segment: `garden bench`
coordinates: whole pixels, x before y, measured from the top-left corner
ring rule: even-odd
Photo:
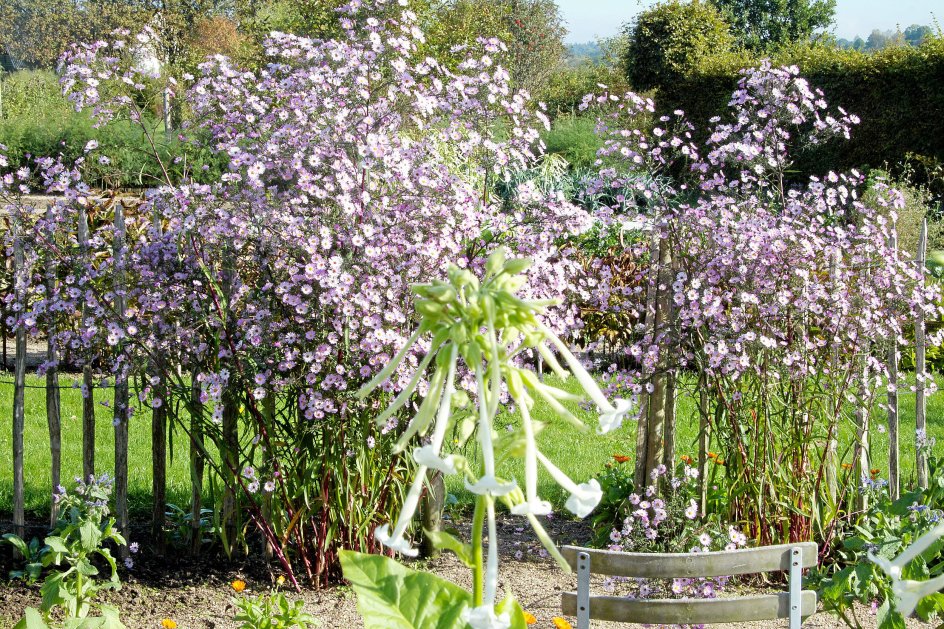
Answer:
[[[802,590],[802,570],[817,565],[817,543],[801,543],[717,552],[681,554],[630,553],[566,546],[561,550],[566,560],[577,573],[577,591],[564,593],[562,597],[562,609],[565,615],[577,616],[577,629],[589,629],[591,620],[653,624],[657,625],[735,623],[789,618],[791,629],[800,629],[802,620],[814,614],[818,598],[814,591]],[[789,571],[789,591],[781,593],[710,599],[636,599],[612,596],[590,596],[590,574],[637,578],[698,578],[761,573],[773,571]]]

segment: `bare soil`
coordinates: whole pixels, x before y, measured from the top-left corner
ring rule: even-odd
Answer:
[[[234,621],[233,592],[229,584],[235,579],[243,579],[249,584],[245,594],[268,591],[278,574],[259,562],[232,563],[215,556],[191,558],[170,552],[166,558],[149,557],[143,553],[137,557],[136,567],[122,575],[124,585],[120,591],[106,594],[103,598],[120,607],[123,621],[130,629],[159,629],[164,618],[174,619],[180,629],[239,629]],[[507,591],[513,592],[526,610],[537,618],[536,628],[554,628],[552,618],[560,615],[560,593],[576,589],[575,576],[562,572],[553,561],[541,555],[536,537],[518,519],[504,518],[499,525],[501,564],[500,578],[501,596]],[[323,628],[355,629],[364,627],[356,612],[356,597],[348,586],[338,585],[320,591],[306,590],[299,594],[289,593],[290,598],[304,600],[308,611],[319,619]],[[39,606],[39,586],[27,586],[17,582],[0,582],[0,629],[11,628],[27,606]],[[414,562],[414,567],[429,570],[467,588],[472,587],[469,571],[449,553],[435,559]],[[584,544],[590,538],[587,523],[555,518],[547,523],[548,532],[560,544]],[[831,615],[819,613],[803,624],[808,628],[837,628],[845,626]],[[760,629],[788,626],[786,621],[715,626],[731,629],[737,626]],[[856,611],[864,626],[875,627],[874,618],[865,607]],[[621,623],[595,623],[601,629],[639,626]],[[0,569],[5,573],[12,565],[5,551],[0,559]],[[759,590],[747,583],[733,588],[741,594]],[[908,627],[928,627],[917,620],[908,620]],[[460,522],[457,527],[467,536],[469,526]]]

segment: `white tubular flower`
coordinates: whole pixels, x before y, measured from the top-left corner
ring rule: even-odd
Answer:
[[[495,614],[494,605],[489,604],[465,610],[462,615],[462,620],[468,624],[472,629],[509,629],[511,626],[511,620],[509,612],[505,612],[500,615]]]
[[[459,458],[455,455],[449,455],[445,458],[441,458],[433,445],[427,445],[414,449],[413,454],[414,461],[421,466],[436,470],[448,475],[455,474],[457,471],[456,464]]]
[[[630,402],[625,400],[617,400],[616,408],[608,401],[596,382],[562,341],[549,329],[541,324],[539,328],[554,345],[568,365],[573,375],[601,412],[599,433],[603,434],[620,426],[625,415],[631,410],[632,406]],[[546,350],[541,355],[549,354]]]
[[[414,480],[404,500],[400,515],[392,533],[389,533],[389,525],[383,525],[375,529],[374,538],[384,545],[404,555],[412,557],[417,556],[418,552],[403,536],[416,511],[422,492],[427,468],[421,465],[417,470]]]
[[[440,452],[445,435],[448,428],[451,411],[452,398],[455,393],[455,376],[458,353],[458,346],[453,344],[450,350],[449,364],[433,434],[431,444],[414,449],[413,458],[419,465],[440,471],[447,475],[456,473],[456,464],[459,459],[456,455],[450,455],[444,458],[440,458]]]
[[[549,502],[540,500],[537,494],[537,448],[535,440],[534,429],[528,406],[530,401],[524,392],[520,391],[520,399],[516,398],[516,402],[521,413],[525,437],[525,502],[516,505],[511,508],[511,513],[517,515],[524,515],[528,514],[545,515],[551,512],[551,506]]]
[[[603,492],[597,480],[593,479],[585,483],[578,485],[557,467],[538,450],[537,457],[560,486],[571,493],[564,506],[579,518],[585,517],[595,508],[602,498]]]
[[[420,337],[422,328],[418,328],[394,357],[383,369],[357,391],[356,397],[361,400],[390,377],[412,347]]]
[[[599,420],[598,434],[605,434],[620,427],[622,424],[624,417],[632,411],[633,407],[632,403],[628,400],[622,399],[615,399],[615,408],[611,411],[602,411]]]
[[[902,574],[905,567],[931,545],[944,535],[944,522],[936,526],[916,541],[893,560],[889,561],[870,552],[868,556],[870,560],[881,568],[892,579],[892,590],[895,600],[894,608],[906,618],[911,615],[921,599],[944,588],[944,574],[926,581],[917,581],[902,579]]]
[[[375,539],[383,545],[396,551],[406,556],[413,557],[418,556],[418,549],[412,547],[408,541],[401,537],[396,539],[389,533],[389,524],[385,524],[376,528],[374,532]]]

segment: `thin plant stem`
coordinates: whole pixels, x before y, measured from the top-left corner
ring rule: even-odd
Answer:
[[[472,525],[472,551],[474,564],[473,569],[473,605],[477,607],[483,604],[484,575],[483,552],[483,530],[486,512],[487,496],[479,495],[476,500]]]

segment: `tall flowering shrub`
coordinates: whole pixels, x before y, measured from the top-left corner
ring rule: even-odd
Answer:
[[[653,390],[652,376],[672,370],[694,370],[695,394],[707,395],[705,418],[720,448],[730,493],[727,513],[761,542],[806,539],[815,532],[826,536],[843,500],[858,492],[858,474],[838,480],[835,443],[841,429],[856,420],[856,408],[869,408],[888,369],[883,360],[889,344],[903,344],[917,314],[934,315],[937,290],[925,283],[909,254],[894,249],[896,211],[903,204],[899,192],[879,184],[876,205],[865,205],[858,194],[865,180],[859,173],[828,173],[801,183],[789,183],[793,155],[811,145],[848,138],[857,119],[844,111],[836,111],[791,68],[774,68],[767,64],[744,73],[726,116],[713,120],[705,147],[693,142],[693,128],[680,111],[662,118],[652,130],[626,129],[619,122],[629,114],[655,110],[652,102],[636,95],[587,97],[584,106],[604,108],[597,128],[605,141],[599,185],[621,187],[645,214],[661,244],[662,257],[652,258],[662,273],[639,272],[644,287],[599,292],[601,307],[644,314],[649,294],[666,295],[670,311],[662,325],[640,329],[627,351],[636,366],[613,377],[614,386],[644,397]],[[667,176],[627,180],[613,162]],[[864,447],[856,447],[850,458],[864,459]]]
[[[423,35],[405,4],[378,0],[341,7],[344,39],[323,41],[276,33],[265,44],[270,63],[258,71],[242,70],[220,56],[203,63],[200,77],[181,77],[177,93],[195,117],[183,135],[227,157],[229,171],[211,186],[168,177],[126,218],[131,239],[118,259],[103,230],[83,253],[74,241],[59,249],[35,247],[57,257],[66,277],[57,293],[34,300],[31,313],[61,313],[64,345],[81,346],[89,357],[111,346],[119,355],[108,363],[139,375],[141,404],[184,406],[221,457],[206,457],[228,487],[223,510],[237,536],[239,514],[246,512],[286,568],[301,567],[315,583],[335,573],[338,548],[375,549],[373,529],[400,505],[404,473],[413,464],[392,455],[402,413],[389,413],[380,427],[370,421],[384,400],[405,390],[427,397],[431,383],[411,377],[429,343],[408,344],[414,330],[412,283],[444,275],[447,260],[469,270],[480,270],[488,253],[501,243],[534,259],[523,294],[530,299],[570,293],[578,269],[558,239],[586,228],[590,217],[561,199],[524,186],[510,203],[491,194],[497,180],[537,159],[537,124],[547,124],[542,114],[532,114],[527,94],[512,91],[500,62],[504,50],[498,40],[485,40],[455,72],[415,53]],[[103,124],[118,117],[146,122],[140,101],[147,82],[134,61],[134,39],[79,46],[65,62],[65,85],[78,107],[93,108]],[[48,163],[50,179],[67,191],[52,220],[72,225],[86,194],[70,169]],[[115,312],[113,291],[92,281],[119,273],[127,277],[127,309]],[[560,306],[542,316],[547,327],[562,333],[578,326],[572,307]],[[355,399],[356,390],[399,354],[398,368],[372,395]],[[461,372],[456,386],[474,388],[473,373]],[[99,158],[100,149],[89,147],[89,159]]]

